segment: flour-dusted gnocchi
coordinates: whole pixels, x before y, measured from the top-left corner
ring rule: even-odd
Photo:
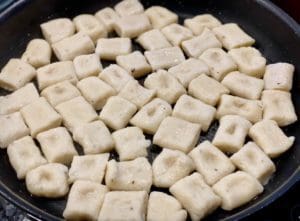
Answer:
[[[99,55],[95,54],[90,54],[86,55],[80,55],[74,58],[73,62],[77,78],[80,80],[87,77],[93,76],[97,76],[102,70],[102,65],[99,58]]]
[[[19,59],[11,58],[8,62],[2,69],[0,73],[0,87],[10,91],[14,91],[24,86],[36,76],[36,72],[34,68],[29,64]]]
[[[82,79],[77,84],[78,89],[79,89],[83,96],[96,110],[100,110],[105,104],[108,98],[116,94],[116,91],[108,84],[101,80],[97,77],[93,76]]]
[[[140,14],[144,12],[144,8],[142,4],[137,0],[124,0],[115,5],[114,9],[119,15],[123,17],[124,16],[139,14]]]
[[[248,120],[241,116],[237,115],[226,115],[222,117],[221,117],[219,121],[219,127],[213,139],[212,143],[224,152],[229,153],[234,153],[241,149],[244,144],[247,135],[252,125]]]
[[[189,213],[190,216],[193,221],[201,220],[203,218],[207,215],[211,213],[219,207],[221,203],[221,199],[213,192],[212,188],[205,183],[202,176],[198,173],[193,173],[193,174],[184,178],[180,180],[170,187],[170,191],[175,197]]]
[[[216,117],[219,119],[224,116],[227,115],[239,115],[245,118],[251,122],[251,123],[255,123],[261,120],[262,119],[263,107],[262,102],[257,100],[251,100],[242,98],[235,96],[225,94],[221,96],[221,97],[217,111]]]
[[[181,151],[164,148],[160,154],[156,157],[152,164],[153,174],[153,183],[156,187],[160,187],[167,188],[171,186],[176,182],[181,179],[190,174],[195,168],[194,162],[191,158]]]
[[[182,209],[182,207],[180,203],[173,197],[167,194],[161,192],[155,191],[153,191],[149,196],[149,198],[147,210],[147,221],[185,221],[187,217],[187,213],[186,210]]]
[[[99,21],[105,25],[107,32],[112,32],[113,30],[113,24],[119,19],[119,15],[111,8],[110,7],[106,7],[96,12],[95,15],[96,18],[100,20]]]
[[[63,213],[63,217],[67,220],[97,220],[98,216],[104,200],[105,195],[109,191],[107,187],[101,184],[89,181],[83,180],[77,180],[73,185],[70,191],[68,198],[66,207]]]
[[[116,190],[135,191],[139,191],[143,190],[149,192],[152,184],[152,169],[150,164],[147,159],[143,157],[139,157],[134,160],[128,161],[117,162],[114,160],[110,160],[107,165],[105,180],[106,185],[108,186],[110,190]]]
[[[221,25],[221,23],[217,18],[210,14],[201,14],[203,15],[198,15],[192,18],[185,19],[184,22],[184,26],[185,26],[191,30],[195,35],[200,35],[206,27],[207,28],[212,29]]]
[[[160,125],[153,138],[153,143],[161,147],[179,150],[186,153],[190,151],[194,147],[197,142],[200,135],[201,125],[193,123],[188,122],[188,121],[173,117],[166,117]]]
[[[262,94],[262,99],[264,109],[263,114],[263,119],[268,119],[276,121],[279,126],[286,126],[291,124],[297,121],[297,116],[295,112],[295,110],[291,97],[291,93],[285,91],[275,90],[265,90]]]
[[[237,70],[237,66],[232,59],[225,51],[220,48],[208,48],[210,49],[205,50],[200,57],[209,67],[210,69],[210,75],[217,80],[220,81],[226,76],[229,72]]]
[[[153,27],[153,28],[160,29],[170,24],[179,22],[178,21],[178,15],[174,13],[166,8],[159,6],[151,6],[153,7],[149,7],[145,12],[145,13],[149,18]]]
[[[144,84],[145,87],[151,89],[156,90],[156,96],[160,98],[165,100],[169,103],[171,104],[175,103],[180,96],[186,93],[186,91],[184,87],[179,83],[177,79],[166,71],[164,70],[158,70],[158,71],[151,74],[145,79]]]
[[[249,136],[253,139],[255,143],[259,145],[259,146],[269,157],[274,158],[278,156],[288,150],[293,144],[295,140],[295,137],[291,136],[289,137],[285,135],[285,134],[275,121],[271,120],[262,120],[251,127],[249,132]]]
[[[146,219],[146,215],[148,196],[146,191],[113,191],[107,193],[104,199],[103,205],[100,212],[98,219],[99,221],[102,220],[112,221],[116,220],[129,221],[141,221]]]
[[[25,181],[27,189],[32,195],[40,197],[57,198],[65,196],[69,192],[69,187],[67,179],[68,173],[68,168],[64,165],[56,163],[48,163],[50,164],[45,164],[37,167],[29,171],[26,175]]]
[[[112,150],[114,146],[114,142],[110,133],[110,132],[106,126],[103,122],[98,120],[90,123],[86,123],[78,126],[74,128],[73,135],[73,139],[81,145],[85,154],[96,154],[106,152],[108,152]]]
[[[70,165],[74,156],[78,155],[73,143],[72,138],[65,127],[57,127],[57,128],[51,129],[44,132],[42,132],[37,135],[37,139],[40,144],[43,153],[49,163],[59,163],[67,165]]]
[[[118,55],[124,55],[128,54],[132,51],[132,47],[131,40],[128,38],[107,38],[109,39],[103,38],[99,38],[101,39],[98,39],[96,48],[95,52],[99,55],[101,59],[108,60],[115,60]]]
[[[215,106],[218,102],[220,98],[223,94],[228,94],[229,90],[224,86],[216,80],[204,74],[201,74],[200,76],[191,81],[188,87],[188,93],[194,97],[212,106]]]
[[[109,153],[106,153],[102,154],[96,154],[80,156],[74,156],[69,172],[69,182],[72,183],[76,182],[78,180],[86,180],[101,183],[104,177],[106,169],[106,167],[109,157]]]
[[[230,73],[223,79],[222,84],[226,86],[230,91],[231,94],[234,95],[248,99],[254,99],[252,100],[260,99],[262,90],[263,90],[264,86],[264,80],[260,79],[235,71]]]
[[[231,160],[239,169],[244,171],[250,174],[260,181],[262,185],[266,185],[268,182],[270,178],[275,171],[275,166],[271,159],[253,142],[248,142],[247,144],[243,146],[241,150],[231,156]]]
[[[166,38],[159,29],[152,29],[140,35],[136,40],[144,49],[149,51],[158,49],[167,48],[172,46],[168,41]]]
[[[216,194],[217,194],[221,197],[222,201],[221,207],[225,210],[229,211],[243,205],[248,202],[254,198],[262,192],[263,192],[263,186],[259,183],[257,179],[245,172],[239,171],[226,176],[219,181],[212,187]]]
[[[165,36],[169,42],[170,42],[175,46],[180,46],[181,42],[185,40],[187,40],[193,37],[193,35],[191,31],[187,28],[181,25],[177,24],[171,24],[161,29],[162,32]]]

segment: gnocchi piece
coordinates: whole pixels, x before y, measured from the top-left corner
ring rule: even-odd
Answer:
[[[175,103],[180,96],[186,93],[186,91],[184,87],[178,82],[178,80],[166,71],[164,70],[157,70],[159,71],[153,73],[146,78],[144,82],[144,86],[149,89],[155,90],[156,92],[157,97],[158,97],[165,100],[169,103],[171,104]]]
[[[198,59],[192,58],[190,58],[175,66],[172,67],[167,71],[171,74],[175,77],[176,77],[179,82],[186,88],[187,88],[190,82],[195,78],[201,75],[202,74],[207,74],[207,76],[210,72],[208,66],[202,61]]]
[[[100,113],[100,119],[107,125],[111,128],[115,130],[117,130],[125,127],[128,123],[130,119],[134,114],[137,110],[137,106],[132,103],[121,97],[117,96],[112,96],[107,100],[106,105],[105,105]]]
[[[10,163],[15,171],[18,179],[24,179],[27,173],[31,170],[43,164],[47,163],[46,159],[42,156],[40,151],[39,149],[35,144],[33,140],[30,136],[26,136],[22,138],[17,140],[16,140],[9,145],[7,149],[8,158]]]
[[[296,138],[292,136],[288,137],[287,137],[282,130],[275,121],[271,120],[262,120],[251,127],[249,131],[249,135],[269,157],[274,158],[278,156],[288,150],[293,144]]]
[[[87,77],[93,76],[97,76],[102,70],[102,65],[99,58],[99,55],[95,54],[90,54],[86,55],[80,55],[74,58],[73,62],[77,78],[80,80]]]
[[[191,97],[187,95],[182,95],[178,100],[174,107],[173,111],[172,116],[186,120],[191,122],[200,124],[203,131],[207,131],[214,118],[216,112],[216,108],[212,106],[206,104],[201,101]]]
[[[44,155],[49,163],[59,163],[67,165],[70,165],[74,156],[78,155],[73,143],[72,138],[65,127],[58,127],[57,128],[51,129],[47,131],[39,133],[37,136],[37,139],[41,146],[42,151]]]
[[[30,130],[30,133],[32,137],[36,137],[37,134],[44,131],[57,127],[61,125],[62,120],[61,116],[57,113],[47,101],[45,98],[42,97],[28,105],[23,107],[20,111],[25,122],[28,126]]]
[[[268,119],[276,121],[279,126],[286,126],[291,124],[297,121],[297,116],[295,112],[295,110],[291,97],[291,93],[283,91],[277,90],[265,90],[262,94],[262,101],[264,109],[263,112],[263,119]]]
[[[93,122],[84,124],[74,128],[73,135],[73,139],[81,145],[85,154],[96,154],[106,152],[108,152],[112,150],[114,146],[114,142],[109,130],[103,122],[98,120]]]
[[[167,69],[174,66],[179,64],[185,60],[184,54],[183,53],[179,47],[168,47],[170,48],[165,48],[149,51],[144,52],[146,58],[151,66],[153,70],[163,69]]]
[[[138,37],[136,41],[141,45],[144,49],[149,51],[158,49],[167,48],[172,46],[168,41],[161,31],[158,29],[153,29],[143,33]]]
[[[191,31],[187,28],[181,25],[177,24],[171,24],[161,29],[161,31],[165,36],[169,42],[173,44],[175,46],[180,46],[181,42],[185,40],[187,40],[193,37],[193,35]]]
[[[24,86],[36,76],[36,72],[34,68],[29,64],[19,59],[11,58],[8,62],[2,69],[0,75],[0,87],[10,91],[14,91]]]
[[[213,192],[212,188],[205,183],[202,177],[199,173],[193,173],[193,174],[182,179],[178,181],[170,187],[170,191],[175,197],[189,213],[192,221],[200,220],[207,215],[211,213],[219,207],[221,203],[221,199]]]
[[[160,192],[156,191],[152,191],[149,197],[147,212],[147,221],[185,221],[187,217],[187,213],[186,210],[182,209],[182,207],[180,203],[173,197],[167,194]]]
[[[189,57],[193,57],[197,58],[206,50],[210,48],[220,48],[223,46],[215,36],[212,31],[211,31],[208,29],[206,27],[200,35],[184,41],[181,44],[184,51]]]
[[[287,63],[274,63],[276,64],[271,64],[266,66],[266,70],[264,76],[265,89],[270,90],[272,89],[277,90],[290,91],[292,88],[293,81],[293,77],[295,69],[294,65]]]
[[[254,39],[243,31],[237,24],[233,23],[229,23],[214,28],[213,31],[218,38],[222,43],[223,47],[224,47],[228,50],[230,50],[234,48],[249,46],[253,45],[255,43],[255,39]]]
[[[118,55],[124,55],[128,54],[132,51],[132,47],[131,40],[128,38],[112,38],[104,39],[106,38],[102,38],[97,40],[96,53],[97,54],[99,55],[101,59],[108,60],[115,60]]]
[[[83,32],[78,32],[78,33],[72,36],[63,39],[53,44],[52,43],[52,48],[58,60],[63,61],[72,60],[76,57],[83,54],[89,54],[94,52],[95,48],[94,44],[92,40],[88,35]]]
[[[113,30],[113,25],[119,18],[118,14],[111,8],[110,7],[106,7],[96,12],[95,16],[101,23],[105,25],[107,32],[112,32]]]
[[[128,127],[115,131],[112,135],[113,139],[115,142],[115,148],[118,154],[121,161],[132,160],[139,157],[145,157],[148,155],[147,150],[147,148],[151,145],[151,141],[146,139],[145,138],[141,129],[137,127]]]
[[[109,220],[114,221],[112,220],[133,221],[138,221],[145,220],[146,212],[147,207],[148,195],[146,191],[113,191],[107,193],[104,199],[103,205],[100,211],[99,215],[98,220]]]
[[[171,11],[166,8],[159,6],[151,6],[153,7],[149,7],[145,12],[145,13],[149,18],[154,29],[160,29],[170,24],[179,22],[178,21],[178,15]]]
[[[97,220],[105,196],[109,191],[107,187],[101,184],[89,181],[83,180],[77,180],[73,185],[70,191],[68,198],[66,207],[63,213],[63,217],[67,220]]]
[[[116,57],[116,63],[123,68],[133,76],[133,77],[138,78],[143,76],[147,74],[151,71],[151,67],[150,66],[143,55],[140,51],[136,51],[126,55],[120,55]]]
[[[210,75],[217,80],[220,81],[226,76],[229,72],[237,70],[237,66],[232,59],[225,51],[220,48],[210,48],[206,50],[205,50],[200,57],[209,67],[210,71]]]
[[[131,161],[127,161],[117,162],[114,160],[110,160],[107,165],[107,168],[105,178],[105,182],[109,189],[114,190],[137,191],[141,191],[143,190],[149,192],[152,184],[152,169],[150,164],[147,159],[143,157],[139,157]]]
[[[201,125],[189,122],[178,118],[172,117],[166,117],[160,125],[153,138],[153,143],[161,147],[179,150],[186,153],[190,151],[194,147],[197,142],[200,135]]]
[[[121,16],[125,16],[130,15],[140,14],[144,12],[144,8],[142,4],[137,0],[124,0],[116,4],[114,8],[117,13]]]
[[[27,189],[32,195],[39,197],[53,198],[57,198],[65,196],[69,192],[69,188],[67,180],[68,172],[68,168],[64,165],[56,163],[48,163],[50,164],[45,164],[35,168],[29,171],[26,176],[25,181]]]
[[[179,180],[189,175],[195,168],[194,162],[191,158],[181,151],[164,148],[161,153],[157,156],[153,162],[152,166],[153,174],[153,183],[156,187],[160,187],[167,188],[171,186]]]
[[[48,42],[42,39],[32,39],[27,45],[26,49],[21,58],[24,62],[26,62],[36,68],[49,64],[51,59],[51,52],[52,54],[51,48]]]
[[[165,117],[169,116],[172,112],[172,108],[170,104],[163,100],[159,98],[154,98],[154,99],[141,108],[131,119],[129,123],[140,128],[145,132],[149,134],[154,134]]]
[[[97,77],[93,76],[80,80],[77,84],[78,89],[79,89],[83,96],[96,110],[100,110],[105,104],[108,98],[116,94],[116,91],[109,85]]]
[[[254,198],[258,195],[263,192],[263,186],[259,183],[257,179],[245,172],[239,171],[228,175],[223,178],[212,187],[216,194],[217,194],[222,198],[221,208],[227,211],[230,211],[236,208],[245,204]]]
[[[260,99],[262,90],[263,90],[264,86],[264,80],[260,79],[235,71],[236,72],[232,72],[225,76],[225,77],[222,82],[222,84],[226,86],[230,91],[231,94],[234,95],[244,98],[253,100]]]
[[[217,131],[213,139],[212,143],[224,152],[229,153],[234,153],[240,150],[244,144],[245,142],[246,137],[252,125],[247,119],[238,115],[226,115],[222,117],[221,117],[219,121],[219,126]]]
[[[93,108],[82,96],[79,96],[74,98],[67,101],[61,103],[55,107],[62,117],[64,126],[70,131],[73,132],[74,128],[90,122],[98,118],[97,114]]]
[[[257,100],[250,100],[238,97],[225,94],[221,96],[221,97],[216,116],[218,120],[219,119],[226,115],[238,115],[243,117],[250,121],[251,123],[255,123],[261,120],[263,111],[262,102]]]
[[[204,74],[201,74],[201,75],[190,82],[188,89],[188,93],[194,97],[212,106],[215,106],[218,102],[220,98],[223,94],[228,94],[229,90],[220,83],[214,79]]]
[[[260,181],[262,185],[266,185],[268,182],[270,178],[275,171],[275,166],[271,159],[253,142],[248,142],[247,144],[243,146],[243,148],[236,153],[232,155],[230,159],[239,169],[244,171],[248,173],[253,176]]]
[[[212,29],[221,25],[221,23],[217,18],[210,14],[201,14],[203,15],[198,15],[192,18],[185,19],[184,22],[184,26],[185,26],[191,30],[195,35],[200,35],[206,27],[207,28]]]
[[[69,183],[73,183],[79,180],[85,180],[99,183],[101,184],[104,177],[105,172],[107,163],[109,158],[109,153],[106,153],[102,154],[85,155],[81,156],[74,156],[69,172]]]
[[[216,147],[213,145],[208,141],[204,141],[195,148],[189,153],[189,155],[193,160],[195,164],[196,168],[197,171],[201,174],[202,174],[205,181],[208,185],[212,185],[225,176],[231,173],[235,170],[235,167],[228,157],[221,151]]]
[[[230,55],[237,65],[240,72],[244,73],[251,76],[259,78],[262,78],[265,72],[266,64],[266,60],[261,54],[258,50],[252,47],[242,47],[240,48],[232,49],[227,53]]]
[[[40,26],[41,28],[42,33],[45,39],[51,44],[57,42],[74,34],[75,32],[75,26],[73,22],[70,19],[66,18],[57,18],[41,24]]]

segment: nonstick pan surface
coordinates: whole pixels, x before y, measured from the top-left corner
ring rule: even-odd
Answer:
[[[270,63],[282,61],[294,64],[296,68],[292,95],[297,115],[300,116],[300,26],[281,10],[267,0],[170,0],[147,0],[142,2],[146,8],[152,5],[162,5],[176,12],[181,17],[181,22],[185,18],[204,13],[212,13],[224,23],[231,22],[236,22],[248,33],[255,38],[257,42],[255,46],[260,50]],[[0,15],[0,68],[12,57],[20,57],[27,44],[32,38],[41,37],[39,24],[53,18],[62,17],[67,17],[71,18],[81,13],[94,13],[101,8],[114,5],[117,1],[87,0],[83,1],[77,0],[20,0]],[[284,131],[290,136],[296,136],[296,142],[291,149],[274,161],[278,170],[265,188],[265,191],[255,199],[244,206],[229,212],[219,209],[205,219],[208,220],[235,220],[240,219],[264,207],[276,199],[285,192],[300,179],[300,132],[300,123],[298,122],[285,128]],[[0,194],[29,213],[43,220],[62,220],[61,215],[67,199],[52,200],[32,197],[27,191],[24,182],[17,180],[15,173],[9,163],[6,150],[0,150]],[[201,140],[212,139],[217,127],[217,122],[210,129],[206,134],[201,135]],[[161,149],[152,145],[150,149],[149,160],[152,161]],[[0,95],[5,95],[6,91],[0,91]]]

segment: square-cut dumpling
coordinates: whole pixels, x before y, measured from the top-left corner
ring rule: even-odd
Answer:
[[[154,134],[165,117],[169,116],[172,112],[172,108],[170,104],[163,100],[159,98],[154,98],[154,99],[141,108],[130,120],[130,124],[134,125],[140,128],[145,132],[149,134]]]
[[[37,135],[37,139],[40,144],[43,153],[49,163],[59,163],[67,165],[70,165],[74,156],[78,155],[73,143],[72,138],[65,127],[57,127],[57,128],[51,129],[44,132],[42,132]]]
[[[146,191],[113,191],[106,194],[98,219],[99,221],[103,220],[112,221],[118,220],[127,221],[138,221],[145,220],[147,206],[148,196]]]
[[[97,220],[100,210],[104,200],[105,194],[109,191],[107,187],[98,183],[82,180],[77,180],[73,185],[70,191],[68,198],[66,207],[63,213],[63,217],[67,220]]]
[[[170,191],[175,197],[189,213],[190,216],[193,221],[201,220],[202,218],[211,213],[219,207],[221,203],[221,199],[214,193],[211,187],[206,184],[202,177],[199,173],[193,173],[193,174],[184,178],[180,180],[170,187]]]
[[[237,115],[224,115],[219,121],[219,126],[212,142],[217,147],[224,152],[229,153],[234,153],[238,151],[244,144],[248,132],[252,125],[248,120],[241,116]]]
[[[262,90],[263,90],[264,86],[264,80],[260,79],[235,71],[230,73],[223,79],[222,84],[226,86],[230,91],[231,94],[234,95],[248,99],[254,99],[252,100],[260,99]]]
[[[61,122],[62,122],[62,118],[53,108],[46,100],[46,99],[42,97],[37,100],[22,108],[20,111],[25,122],[28,126],[29,127],[31,136],[35,137],[38,133],[60,126]]]
[[[264,110],[263,111],[263,119],[268,119],[276,121],[279,126],[286,126],[291,124],[297,121],[297,116],[295,112],[295,110],[291,97],[291,93],[283,91],[277,90],[265,90],[262,94],[262,101]]]
[[[214,118],[216,112],[216,108],[212,106],[206,104],[199,100],[194,98],[187,95],[182,95],[178,100],[174,107],[173,111],[172,116],[180,118],[191,122],[200,124],[203,131],[207,131]]]
[[[223,178],[213,186],[213,191],[221,197],[222,201],[221,207],[225,210],[229,211],[234,209],[245,204],[254,198],[258,195],[263,192],[263,186],[259,183],[257,179],[245,172],[239,171],[228,175]]]
[[[99,55],[101,59],[108,60],[115,60],[118,55],[124,55],[128,54],[132,51],[132,47],[131,40],[128,38],[111,38],[105,39],[107,38],[100,38],[102,39],[98,39],[96,48],[95,52]]]
[[[187,217],[187,213],[186,210],[182,209],[182,207],[180,203],[173,197],[165,193],[160,192],[156,191],[152,191],[149,197],[147,212],[147,221],[185,221]]]
[[[193,35],[191,31],[187,28],[181,25],[177,24],[171,24],[167,26],[163,28],[162,28],[161,32],[164,34],[168,41],[172,43],[172,45],[176,46],[180,46],[181,42],[185,40],[187,40],[193,37]]]
[[[78,180],[87,180],[99,183],[102,183],[103,178],[104,178],[106,167],[109,157],[109,153],[106,153],[102,154],[97,154],[78,156],[74,156],[69,172],[69,182],[72,183]]]
[[[111,136],[110,132],[106,126],[103,122],[98,120],[90,123],[86,123],[76,127],[75,128],[73,132],[73,137],[75,141],[79,143],[82,147],[85,154],[96,154],[106,152],[108,152],[112,150],[114,146],[114,142]]]
[[[115,148],[118,154],[121,161],[132,160],[139,157],[146,157],[147,155],[147,148],[150,146],[151,142],[150,140],[146,140],[142,130],[140,128],[136,127],[128,127],[115,131],[112,135],[112,136],[115,142]]]
[[[221,23],[217,18],[210,14],[201,14],[203,15],[198,15],[192,18],[185,19],[184,22],[184,26],[188,27],[195,35],[200,35],[206,27],[207,28],[212,29],[221,25]]]
[[[239,169],[244,171],[250,174],[260,181],[263,185],[267,184],[270,178],[275,171],[275,166],[271,159],[253,142],[248,142],[247,144],[243,146],[241,150],[231,156],[231,160]]]
[[[102,70],[102,65],[99,58],[99,55],[95,54],[89,54],[85,55],[80,55],[74,58],[73,62],[77,78],[80,80],[87,77],[92,76],[97,76]]]
[[[279,90],[290,91],[292,88],[293,81],[293,77],[295,69],[294,65],[287,63],[276,63],[274,64],[270,64],[266,66],[266,70],[264,76],[265,89],[274,89]]]
[[[113,24],[119,19],[119,15],[111,8],[110,7],[106,7],[96,12],[95,15],[96,18],[100,20],[99,21],[105,25],[107,32],[109,32],[113,31]]]
[[[2,69],[0,73],[0,87],[10,91],[14,91],[22,87],[30,81],[36,76],[36,72],[34,68],[29,64],[19,59],[11,58],[8,62]]]
[[[153,7],[149,7],[145,12],[145,13],[149,18],[153,27],[153,28],[160,29],[168,25],[173,23],[177,23],[178,19],[178,15],[171,11],[166,8],[159,6],[151,6]]]
[[[39,149],[34,142],[34,140],[29,136],[27,136],[20,139],[16,140],[8,146],[7,151],[8,156],[9,160],[10,163],[16,172],[18,179],[24,179],[27,173],[31,170],[43,164],[47,163],[46,159],[42,156],[40,151]]]
[[[275,121],[271,120],[263,120],[255,124],[250,128],[249,135],[269,157],[274,158],[278,156],[288,150],[293,144],[296,138],[292,136],[288,137],[287,137]]]
[[[125,16],[129,15],[140,14],[144,12],[144,8],[142,4],[137,0],[124,0],[116,4],[114,8],[117,13],[121,16]]]
[[[156,90],[156,96],[160,98],[165,100],[169,103],[171,104],[175,103],[180,96],[186,93],[186,91],[184,87],[179,83],[177,79],[166,71],[164,70],[157,70],[159,71],[153,73],[146,78],[144,82],[144,86],[147,88],[151,89]]]
[[[245,118],[250,121],[250,122],[255,123],[261,120],[262,118],[263,106],[261,101],[255,100],[250,100],[242,98],[235,96],[225,94],[221,96],[216,116],[219,120],[222,116],[227,115],[239,115]]]
[[[159,29],[153,29],[146,32],[145,32],[138,37],[136,41],[146,50],[151,51],[149,50],[154,50],[158,49],[167,48],[172,46],[168,41],[166,38]]]
[[[182,151],[186,153],[190,151],[196,144],[200,135],[201,125],[189,122],[178,118],[172,117],[166,117],[160,125],[153,138],[153,143],[159,146],[164,148],[168,148]]]
[[[152,168],[150,164],[147,159],[143,157],[139,157],[134,160],[128,161],[117,162],[114,160],[110,160],[107,165],[105,180],[106,185],[108,186],[110,190],[116,190],[135,191],[144,190],[149,192],[150,188],[152,184]]]
[[[228,157],[221,151],[216,147],[213,145],[208,141],[204,141],[204,142],[200,144],[189,153],[189,155],[193,160],[195,164],[196,168],[197,171],[201,174],[202,174],[207,184],[212,185],[225,176],[231,173],[235,170],[235,167]]]
[[[78,88],[81,92],[83,96],[96,110],[100,110],[105,104],[108,98],[116,94],[116,91],[108,84],[103,81],[97,77],[93,76],[82,79],[77,84]]]
[[[229,90],[224,86],[216,80],[204,74],[203,74],[191,81],[188,88],[188,93],[194,97],[210,105],[215,106],[218,102],[220,98],[223,94],[228,94]]]
[[[164,148],[160,154],[156,157],[152,164],[153,176],[153,183],[156,187],[160,187],[167,188],[171,186],[176,182],[181,179],[189,175],[195,168],[194,162],[191,158],[181,151]]]

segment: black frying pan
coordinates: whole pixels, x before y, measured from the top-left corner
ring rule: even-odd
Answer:
[[[257,40],[256,47],[264,54],[269,63],[283,61],[293,63],[296,67],[293,90],[293,99],[298,117],[300,114],[300,30],[299,25],[280,9],[267,0],[175,0],[147,0],[142,3],[147,7],[156,4],[165,6],[179,14],[181,19],[203,13],[211,13],[217,17],[223,22],[236,22]],[[112,0],[107,1],[95,0],[87,0],[83,1],[77,0],[20,0],[0,15],[0,68],[12,57],[19,57],[24,50],[28,41],[35,37],[41,37],[39,24],[47,20],[58,17],[73,17],[82,13],[93,13],[106,6],[112,6],[118,1]],[[238,220],[266,206],[283,194],[300,179],[300,133],[296,133],[300,130],[300,123],[298,122],[284,129],[287,134],[296,137],[296,142],[292,148],[275,161],[277,168],[277,172],[266,187],[265,191],[254,200],[244,206],[229,212],[219,209],[209,216],[206,220]],[[65,205],[66,199],[52,200],[31,197],[25,187],[24,182],[18,181],[14,172],[9,163],[5,150],[0,150],[0,194],[29,213],[43,220],[62,220],[61,215]],[[212,138],[217,125],[215,124],[207,134],[203,134],[201,140]],[[150,162],[158,152],[156,147],[151,147]]]

